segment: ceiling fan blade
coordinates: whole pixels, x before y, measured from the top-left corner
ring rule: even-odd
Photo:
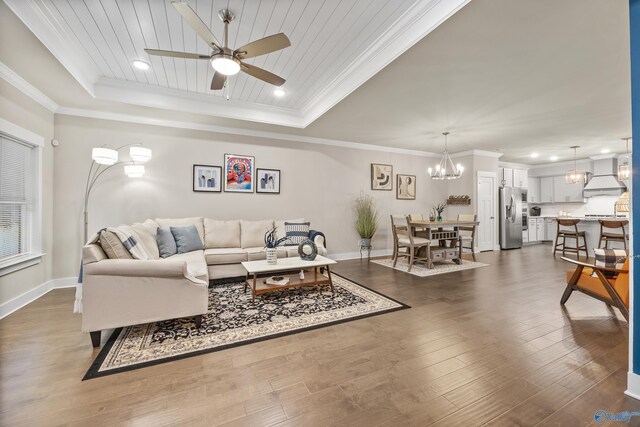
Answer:
[[[241,63],[241,70],[246,73],[254,77],[276,86],[280,86],[284,84],[286,80],[270,72],[263,69],[249,64]]]
[[[173,5],[183,18],[196,32],[207,44],[219,50],[222,50],[220,44],[210,30],[204,23],[196,13],[188,4],[177,1],[172,1]]]
[[[219,90],[223,89],[225,81],[227,76],[221,73],[215,72],[213,78],[211,82],[211,90]]]
[[[172,51],[152,49],[144,49],[147,54],[160,56],[181,58],[194,59],[209,59],[212,57],[209,55],[204,55],[192,53]]]
[[[259,56],[283,49],[291,45],[290,41],[284,33],[281,33],[272,35],[249,43],[235,50],[234,52],[239,59],[245,59]]]

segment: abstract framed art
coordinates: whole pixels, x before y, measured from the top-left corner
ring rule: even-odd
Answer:
[[[224,191],[229,192],[254,193],[254,184],[253,180],[254,176],[254,167],[255,161],[253,156],[245,156],[241,155],[225,154],[225,178]]]
[[[218,166],[193,164],[193,192],[221,192],[222,188],[222,167]]]
[[[416,175],[407,175],[397,174],[396,193],[396,198],[400,200],[416,200]]]
[[[384,190],[391,191],[393,186],[393,166],[384,164],[371,164],[371,190]]]
[[[256,193],[261,193],[280,194],[280,170],[272,169],[265,169],[258,168],[256,171]]]

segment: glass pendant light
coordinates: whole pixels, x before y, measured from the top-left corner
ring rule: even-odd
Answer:
[[[587,175],[586,171],[578,170],[577,167],[577,149],[580,146],[571,146],[570,148],[574,150],[574,169],[566,172],[565,177],[565,182],[568,184],[578,184],[582,183],[582,184],[586,183],[587,179]]]
[[[618,180],[629,180],[631,173],[631,168],[629,162],[629,141],[632,137],[621,138],[626,142],[626,163],[618,165]]]

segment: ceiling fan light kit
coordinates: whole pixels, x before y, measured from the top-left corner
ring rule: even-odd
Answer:
[[[445,139],[445,149],[443,153],[443,156],[439,163],[435,166],[435,170],[431,168],[428,168],[428,173],[432,179],[441,180],[445,180],[458,179],[462,177],[465,168],[460,164],[454,165],[451,157],[447,149],[447,137],[450,132],[443,132]]]
[[[161,50],[157,49],[145,49],[146,54],[169,57],[191,59],[209,60],[215,72],[210,86],[211,90],[220,90],[224,88],[228,76],[235,75],[241,71],[265,82],[279,87],[285,83],[285,79],[259,67],[243,62],[243,60],[267,54],[281,50],[292,45],[285,34],[281,33],[265,37],[251,42],[235,50],[228,47],[228,24],[234,20],[234,14],[228,9],[221,10],[218,15],[224,24],[224,44],[219,43],[211,31],[189,5],[175,0],[172,4],[188,25],[205,41],[212,51],[209,55],[204,55],[193,53]]]

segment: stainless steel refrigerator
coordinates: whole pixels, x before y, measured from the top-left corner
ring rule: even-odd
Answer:
[[[525,194],[522,189],[506,187],[502,187],[499,191],[500,233],[500,245],[501,249],[510,249],[521,248],[523,240],[522,236],[523,232],[523,198]]]

